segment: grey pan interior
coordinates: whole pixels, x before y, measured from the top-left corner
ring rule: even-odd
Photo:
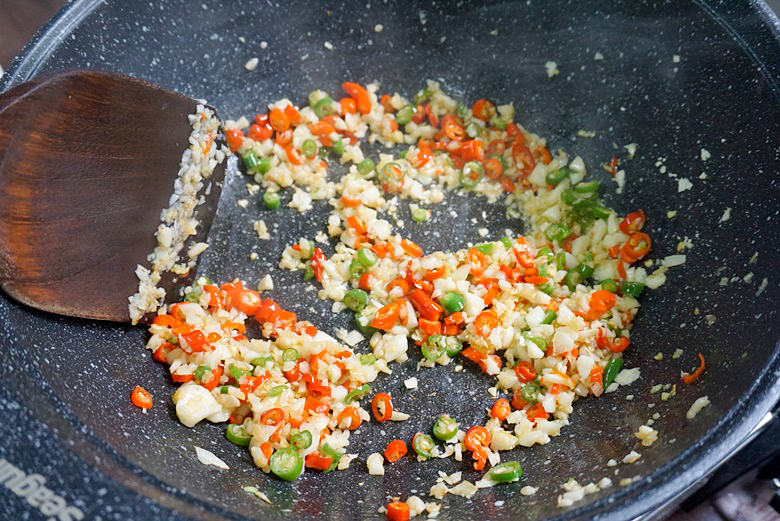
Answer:
[[[627,365],[642,367],[642,378],[631,387],[600,400],[582,400],[572,417],[572,425],[548,445],[516,451],[525,468],[524,483],[540,487],[536,496],[521,497],[515,485],[480,492],[472,501],[449,497],[443,503],[442,519],[629,519],[665,503],[716,466],[743,438],[780,396],[778,245],[778,162],[780,151],[780,48],[777,21],[762,4],[750,2],[333,2],[215,1],[104,2],[74,1],[30,43],[3,81],[3,90],[46,71],[77,66],[130,74],[194,97],[207,98],[226,118],[252,114],[283,95],[301,103],[314,87],[338,93],[341,81],[377,82],[411,96],[427,78],[440,81],[448,91],[469,101],[481,96],[515,103],[521,123],[583,159],[606,187],[604,197],[622,213],[641,207],[648,213],[656,259],[673,253],[684,236],[694,242],[685,265],[672,271],[667,285],[646,297],[634,331],[635,346],[626,355]],[[254,468],[247,453],[223,440],[223,426],[201,425],[191,431],[176,422],[169,399],[176,388],[144,349],[143,329],[63,318],[32,311],[0,297],[0,347],[5,355],[0,371],[0,456],[20,468],[46,476],[47,486],[96,519],[236,519],[381,518],[375,511],[392,497],[425,496],[439,470],[461,470],[472,481],[478,476],[466,465],[447,460],[420,464],[409,460],[388,467],[385,477],[367,476],[363,458],[390,440],[427,430],[442,408],[469,424],[483,418],[490,380],[470,370],[455,376],[450,367],[420,372],[420,389],[406,393],[401,382],[416,372],[410,363],[376,385],[395,394],[398,408],[414,414],[407,423],[361,429],[352,442],[362,458],[346,472],[325,476],[310,474],[290,485],[271,478]],[[260,210],[258,196],[247,197],[243,175],[232,163],[201,271],[219,280],[238,276],[254,282],[277,263],[284,244],[322,228],[325,205],[302,218],[289,207],[273,213]],[[485,225],[495,237],[523,223],[506,221],[503,209],[472,198],[455,198],[459,220],[442,211],[426,226],[407,226],[404,232],[427,248],[454,248],[479,239],[475,229]],[[333,316],[296,273],[275,273],[274,299],[331,332],[347,323],[347,316]],[[600,491],[569,509],[555,508],[560,485],[570,478],[586,483],[604,478],[638,477],[632,485]],[[679,372],[695,367],[697,351],[708,357],[707,376],[665,403],[649,389],[659,383],[680,383]],[[660,440],[633,465],[604,466],[640,446],[633,433],[656,412]],[[599,166],[617,153],[629,180],[622,198]],[[158,403],[145,417],[128,402],[130,390],[143,381]],[[204,467],[194,458],[193,444],[210,449],[232,466],[229,472]],[[8,520],[22,515],[30,506],[2,489],[0,510]],[[273,240],[258,243],[250,222],[261,217],[274,228]],[[704,394],[713,402],[692,422],[684,417],[689,405]],[[257,484],[273,502],[267,505],[241,490]],[[550,80],[544,68],[548,59],[557,62],[560,74]],[[638,142],[637,158],[629,160],[623,145]],[[243,69],[247,58],[261,58],[253,73]],[[694,187],[679,193],[679,178],[688,178]],[[235,204],[241,197],[251,200],[246,211]],[[578,137],[579,129],[596,132],[593,138]],[[677,347],[686,352],[678,361],[670,358]],[[699,156],[703,147],[713,156],[705,163]],[[248,261],[250,251],[258,251],[259,261]],[[478,224],[463,224],[466,212]],[[732,218],[720,222],[727,207]]]

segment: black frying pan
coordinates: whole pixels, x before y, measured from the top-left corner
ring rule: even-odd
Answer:
[[[735,449],[780,396],[778,247],[778,155],[780,148],[780,53],[778,21],[764,6],[747,2],[555,2],[361,3],[190,1],[130,2],[73,1],[28,46],[4,79],[3,90],[45,71],[73,67],[104,69],[134,75],[194,97],[207,97],[227,118],[250,114],[284,95],[301,102],[314,87],[336,92],[341,81],[381,81],[388,89],[413,94],[426,78],[438,79],[452,94],[471,101],[481,96],[515,101],[521,123],[583,158],[606,187],[606,200],[622,214],[641,206],[648,213],[656,258],[672,254],[684,235],[695,243],[685,265],[670,272],[668,285],[646,297],[632,337],[637,346],[626,354],[627,365],[642,367],[642,378],[631,387],[598,400],[580,400],[568,428],[548,445],[515,451],[525,468],[524,483],[542,487],[535,496],[521,497],[515,485],[481,491],[472,501],[450,496],[443,503],[442,519],[627,519],[656,510],[705,476]],[[248,453],[224,441],[223,426],[201,425],[191,431],[177,423],[169,399],[174,390],[164,370],[143,349],[143,329],[56,317],[0,299],[0,343],[4,357],[0,369],[0,457],[28,474],[38,473],[66,503],[95,519],[246,519],[371,518],[390,497],[426,496],[438,470],[465,470],[465,479],[477,479],[467,465],[445,460],[420,465],[410,460],[388,466],[385,477],[367,476],[363,459],[336,476],[308,474],[291,485],[268,477],[253,466]],[[238,209],[235,200],[246,197],[243,178],[233,162],[201,271],[219,280],[238,276],[254,281],[276,264],[284,245],[323,226],[324,206],[302,220],[290,208],[271,213],[260,210],[255,196],[248,211]],[[375,385],[393,393],[399,409],[413,413],[410,422],[359,431],[350,448],[364,457],[392,439],[427,430],[442,406],[466,423],[482,420],[490,379],[470,371],[451,379],[450,366],[420,372],[420,390],[403,392],[402,381],[415,373],[412,362]],[[330,331],[345,324],[347,316],[332,316],[328,304],[312,299],[298,273],[275,273],[274,299]],[[476,227],[441,216],[426,227],[409,227],[404,231],[427,248],[453,248],[477,239]],[[602,478],[639,477],[632,485],[595,493],[568,510],[554,507],[560,484],[572,477],[584,484]],[[660,440],[633,466],[620,465],[618,477],[605,464],[639,446],[632,433],[657,411]],[[505,221],[503,209],[456,197],[453,203],[495,232],[521,223]],[[0,487],[0,518],[48,518],[14,491]],[[628,185],[620,199],[599,166],[616,153],[627,168]],[[129,402],[129,391],[140,382],[152,391],[158,404],[144,417]],[[694,367],[698,350],[708,357],[707,375],[692,386],[680,385],[679,372]],[[229,472],[203,466],[194,458],[193,444],[212,450],[233,467]],[[249,221],[259,218],[276,227],[273,241],[258,244]],[[666,403],[649,393],[653,384],[678,383],[678,395]],[[713,402],[692,422],[684,417],[689,405],[704,394]],[[671,173],[693,180],[693,189],[678,193],[678,181],[657,170],[660,157]],[[273,502],[267,505],[241,490],[257,484]],[[638,158],[628,161],[622,145],[639,142]],[[548,80],[544,63],[556,60],[561,75]],[[245,71],[244,62],[255,55],[262,60],[254,72]],[[577,137],[579,129],[597,131],[594,138]],[[732,207],[731,220],[719,223],[725,208]],[[755,294],[764,277],[770,282],[760,297]],[[701,147],[713,154],[707,163],[699,158]],[[676,348],[686,349],[682,359],[670,360]],[[252,250],[260,252],[259,262],[247,261]],[[712,326],[705,323],[707,313],[718,317]]]

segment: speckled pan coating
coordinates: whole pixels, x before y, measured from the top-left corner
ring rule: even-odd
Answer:
[[[648,213],[656,258],[671,254],[686,235],[694,242],[685,266],[671,271],[668,284],[645,299],[633,336],[637,347],[626,354],[627,366],[642,366],[642,380],[603,399],[578,402],[570,427],[548,445],[515,452],[525,467],[524,483],[542,487],[535,496],[521,497],[515,485],[481,491],[472,501],[447,498],[440,519],[626,519],[657,506],[716,465],[776,401],[780,390],[778,287],[780,110],[780,49],[776,19],[753,3],[649,2],[429,3],[254,1],[160,2],[74,1],[25,51],[4,80],[3,89],[48,70],[83,66],[130,74],[195,97],[206,97],[226,118],[247,115],[284,95],[300,103],[314,87],[338,93],[340,81],[379,82],[410,95],[428,78],[439,80],[448,91],[472,100],[478,95],[516,103],[519,121],[560,147],[584,157],[592,172],[608,186],[606,200],[623,213],[641,206]],[[388,466],[385,477],[367,476],[363,458],[335,477],[307,474],[292,485],[268,478],[253,466],[248,453],[223,441],[223,426],[201,425],[191,431],[176,421],[170,402],[174,389],[163,369],[143,350],[144,330],[69,319],[34,312],[0,298],[0,419],[0,456],[29,472],[43,473],[49,486],[94,519],[326,519],[382,517],[375,510],[393,496],[426,495],[438,469],[450,472],[466,467],[449,460],[420,464],[407,460]],[[249,198],[233,160],[201,270],[216,279],[238,276],[254,282],[277,263],[284,245],[323,227],[324,206],[302,218],[292,209],[261,211],[259,194]],[[390,440],[428,429],[442,408],[466,423],[483,418],[489,378],[469,370],[455,376],[449,366],[419,373],[419,389],[406,392],[401,381],[415,373],[411,363],[377,382],[412,419],[404,423],[360,429],[351,447],[364,457]],[[486,225],[497,238],[508,225],[500,208],[453,196],[448,204],[461,215],[457,220],[438,208],[431,223],[404,227],[404,233],[427,248],[455,248],[480,239],[475,230]],[[330,331],[346,323],[346,315],[333,317],[297,273],[275,272],[275,300]],[[568,510],[555,509],[556,486],[572,477],[582,483],[642,475],[632,486],[597,493]],[[640,446],[632,432],[658,411],[660,439],[635,465],[620,465],[618,478],[603,465]],[[708,356],[707,376],[666,403],[648,391],[654,384],[679,382],[679,370],[694,368],[698,350]],[[624,198],[614,198],[612,184],[598,166],[631,142],[640,144],[636,160],[624,161],[628,179]],[[0,518],[17,519],[29,508],[23,500],[0,487]],[[130,390],[143,382],[157,401],[146,417],[129,403]],[[212,450],[233,468],[228,472],[205,467],[195,460],[193,444]],[[706,393],[713,402],[692,423],[684,418],[691,402]],[[258,242],[250,222],[262,217],[274,232],[272,241]],[[274,502],[271,507],[240,490],[255,484]],[[692,180],[693,189],[680,193],[670,173]],[[548,80],[544,63],[556,60],[561,74]],[[261,59],[254,72],[243,68],[252,56]],[[764,276],[770,281],[760,298],[755,293]],[[576,137],[579,129],[597,131],[594,138]],[[730,221],[718,223],[727,206],[733,209]],[[251,205],[241,210],[235,201],[248,197]],[[700,160],[701,147],[713,154],[707,162]],[[662,157],[668,172],[661,174],[655,163]],[[670,360],[676,348],[686,349],[682,358]],[[705,323],[707,313],[718,317],[712,326]],[[722,276],[736,280],[719,286]],[[757,263],[746,266],[756,251]]]

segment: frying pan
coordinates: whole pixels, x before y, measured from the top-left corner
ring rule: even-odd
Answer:
[[[625,354],[627,367],[641,366],[641,380],[604,398],[579,400],[569,426],[549,444],[513,452],[525,468],[524,483],[540,487],[535,496],[520,496],[516,484],[483,490],[471,500],[448,496],[443,502],[442,519],[628,519],[655,513],[702,479],[739,446],[780,397],[778,247],[778,155],[780,151],[780,51],[778,21],[763,4],[752,2],[421,2],[183,1],[134,2],[77,0],[65,7],[26,48],[3,80],[3,90],[47,71],[78,66],[130,74],[195,97],[206,97],[226,118],[252,114],[283,95],[300,102],[315,87],[338,93],[341,81],[380,81],[387,90],[414,94],[427,78],[438,80],[453,95],[473,102],[478,96],[516,103],[519,122],[570,152],[581,155],[602,184],[606,202],[623,214],[641,206],[648,215],[656,259],[673,253],[686,236],[694,243],[685,265],[670,271],[668,284],[646,296],[632,335],[635,346]],[[349,449],[363,456],[346,471],[325,476],[308,473],[292,484],[269,478],[253,466],[248,453],[224,440],[224,426],[201,424],[191,431],[177,422],[170,401],[174,386],[145,350],[143,329],[47,315],[0,298],[0,412],[0,458],[29,475],[39,473],[48,489],[91,519],[240,519],[383,518],[376,510],[392,497],[425,496],[439,471],[464,470],[464,480],[478,477],[466,464],[443,459],[420,465],[410,459],[388,466],[385,477],[368,476],[363,458],[392,440],[428,430],[436,415],[445,410],[467,424],[483,421],[491,379],[469,370],[454,375],[450,366],[415,372],[416,357],[374,386],[392,393],[398,409],[413,414],[408,422],[358,430]],[[287,207],[269,213],[245,192],[245,178],[233,160],[200,272],[220,281],[238,276],[254,282],[276,265],[284,245],[322,229],[327,209],[321,204],[303,218]],[[426,248],[458,248],[481,239],[475,230],[485,225],[496,238],[507,228],[522,230],[522,221],[506,221],[503,207],[452,195],[449,205],[459,210],[455,220],[445,208],[426,226],[406,226],[402,232]],[[331,332],[348,324],[345,314],[333,316],[296,273],[274,271],[273,299]],[[617,484],[566,509],[555,508],[559,485],[573,478],[584,484],[609,476]],[[0,518],[50,518],[4,486],[0,490]],[[622,197],[599,166],[617,154],[628,173]],[[157,399],[148,415],[141,415],[127,399],[135,384],[144,384]],[[650,448],[640,447],[633,433],[656,412],[660,440]],[[708,357],[707,373],[693,385],[680,385],[680,370],[694,368],[698,351]],[[212,450],[232,468],[227,472],[204,466],[195,459],[194,445]],[[250,221],[263,218],[272,230],[272,241],[257,242]],[[692,401],[706,394],[713,403],[691,421],[684,416]],[[677,382],[677,395],[664,403],[652,386]],[[636,448],[643,457],[632,465],[605,466]],[[241,490],[253,485],[266,492],[270,505]],[[418,390],[404,391],[402,380],[417,375]],[[629,160],[622,146],[638,142],[637,157]],[[546,61],[555,61],[561,74],[548,79]],[[693,188],[678,192],[679,177],[691,180]],[[248,72],[243,64],[257,55],[258,69]],[[244,197],[252,202],[246,210],[235,203]],[[578,130],[596,131],[591,139],[578,135]],[[675,361],[670,355],[680,347],[685,354]],[[622,478],[635,478],[629,486],[617,486]],[[702,162],[702,147],[712,155]]]

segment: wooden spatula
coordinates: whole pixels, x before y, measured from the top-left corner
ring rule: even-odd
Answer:
[[[192,128],[187,116],[196,112],[197,101],[136,79],[115,74],[90,71],[67,71],[21,85],[0,95],[0,286],[11,298],[35,308],[64,315],[114,321],[129,321],[128,297],[136,292],[139,284],[134,272],[137,265],[148,265],[146,258],[153,251],[162,209],[167,207]],[[196,211],[200,223],[197,234],[185,244],[205,240],[216,210],[224,173],[224,162],[211,177],[212,188]],[[176,296],[180,287],[190,281],[164,275],[161,285],[169,296]]]

